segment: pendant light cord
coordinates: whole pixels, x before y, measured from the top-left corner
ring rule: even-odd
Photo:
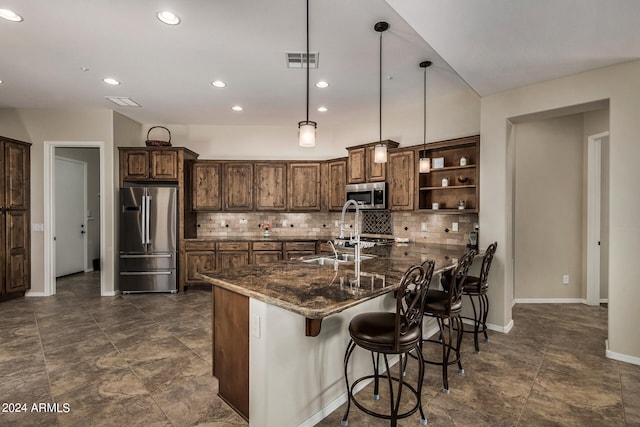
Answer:
[[[383,32],[380,32],[379,60],[379,141],[382,141],[381,133],[382,129],[382,42]]]
[[[310,65],[309,56],[309,0],[307,0],[306,5],[306,64],[306,121],[309,122],[309,69]]]
[[[427,67],[424,67],[424,78],[423,111],[423,115],[424,113],[423,122],[423,139],[424,147],[423,147],[426,151],[426,128],[427,112],[426,108],[427,108],[426,102],[427,96]]]

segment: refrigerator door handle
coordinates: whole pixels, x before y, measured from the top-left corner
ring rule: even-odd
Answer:
[[[169,275],[174,274],[170,271],[141,271],[139,272],[120,272],[121,277],[122,276],[133,276],[152,275]]]
[[[171,254],[142,254],[138,255],[120,255],[120,258],[132,259],[133,258],[171,258],[174,256]]]
[[[149,219],[150,215],[149,209],[150,211],[150,202],[151,196],[145,196],[146,208],[145,224],[146,230],[146,239],[145,243],[148,244],[152,243],[151,242],[150,237],[150,231],[149,227],[150,221]]]
[[[142,223],[140,229],[141,227],[141,242],[144,246],[146,243],[146,226],[145,226],[147,215],[146,209],[145,196],[142,196],[141,205],[142,210],[141,215],[141,221]]]

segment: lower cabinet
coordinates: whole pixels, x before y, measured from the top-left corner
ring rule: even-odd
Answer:
[[[186,240],[185,245],[185,256],[186,276],[184,286],[181,286],[180,291],[184,291],[185,286],[207,284],[197,278],[197,273],[219,271],[236,268],[251,264],[269,264],[284,259],[289,259],[304,256],[313,255],[317,253],[318,242],[314,240],[302,241],[231,241],[217,242],[213,240]]]

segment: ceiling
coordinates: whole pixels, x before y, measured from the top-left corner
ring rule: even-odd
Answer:
[[[305,119],[305,70],[286,68],[285,51],[305,51],[305,2],[300,0],[180,0],[98,0],[86,1],[68,0],[46,1],[3,0],[0,6],[22,15],[25,21],[16,23],[0,19],[0,108],[109,108],[144,124],[227,125],[292,125]],[[310,119],[323,124],[338,124],[350,119],[355,111],[379,109],[379,34],[372,28],[377,21],[388,21],[391,29],[383,34],[383,106],[422,101],[422,72],[417,63],[428,58],[435,63],[429,71],[429,98],[472,89],[482,97],[523,85],[640,58],[640,2],[636,0],[482,0],[310,0],[310,50],[319,52],[319,68],[311,70]],[[168,26],[155,19],[160,10],[173,10],[183,20],[179,26]],[[107,100],[106,96],[129,96],[142,107],[119,107]],[[111,87],[101,80],[111,76],[122,83]],[[318,80],[327,80],[331,86],[321,90],[313,85]],[[212,80],[225,80],[226,88],[211,87]],[[243,112],[231,111],[232,105],[242,105]],[[315,110],[322,104],[329,109],[323,114]]]

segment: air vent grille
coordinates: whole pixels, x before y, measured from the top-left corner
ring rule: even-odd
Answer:
[[[307,61],[307,56],[306,52],[285,52],[287,64],[287,68],[291,68],[304,69]],[[318,68],[319,52],[309,52],[309,68]]]
[[[127,97],[106,96],[105,98],[109,100],[119,106],[126,107],[140,107],[140,105],[128,97]]]

